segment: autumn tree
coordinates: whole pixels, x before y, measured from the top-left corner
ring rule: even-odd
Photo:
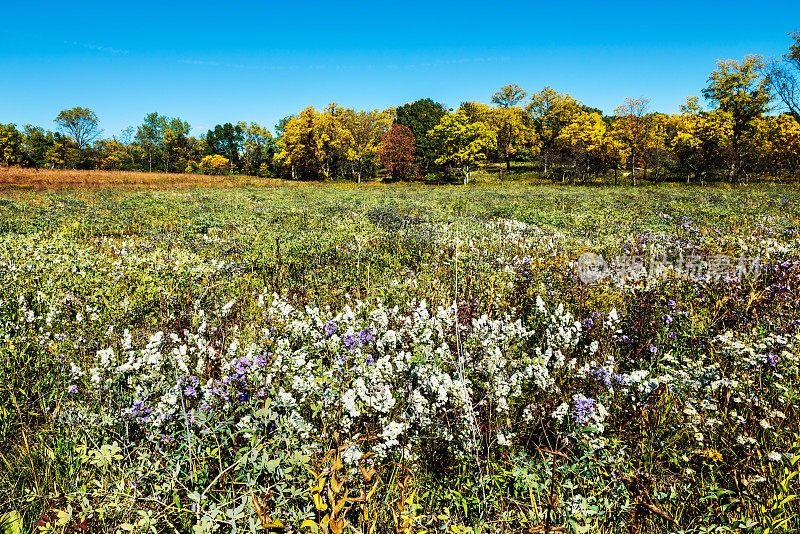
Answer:
[[[345,116],[344,127],[349,131],[349,135],[346,139],[350,141],[346,145],[346,159],[358,184],[361,183],[365,169],[375,167],[382,138],[392,123],[392,119],[389,113],[376,110],[362,110],[358,111],[348,110]]]
[[[507,109],[514,107],[527,96],[527,93],[520,87],[516,84],[510,84],[503,87],[498,91],[492,95],[491,101],[499,107]]]
[[[523,151],[530,149],[536,145],[537,139],[528,114],[519,107],[498,107],[491,110],[486,121],[494,132],[497,140],[497,147],[506,165],[506,170],[511,171],[511,158]]]
[[[579,176],[586,177],[593,169],[596,174],[601,170],[609,152],[608,146],[611,142],[605,122],[600,114],[581,111],[573,117],[572,122],[562,129],[556,140],[556,144],[572,155],[573,166]]]
[[[580,110],[579,102],[567,94],[559,93],[547,85],[540,91],[532,95],[530,103],[525,108],[531,118],[533,127],[540,145],[540,152],[544,169],[544,175],[548,174],[549,164],[558,154],[559,149],[557,140],[563,128],[572,122],[575,116]]]
[[[14,124],[0,124],[0,166],[24,166],[29,161],[23,148],[24,138]]]
[[[473,101],[465,101],[460,104],[457,111],[465,115],[469,122],[487,122],[492,109],[491,107],[481,103]]]
[[[410,129],[404,125],[395,123],[389,129],[382,137],[379,152],[381,162],[391,176],[393,180],[411,180],[419,177],[419,170],[415,155],[415,138]]]
[[[625,104],[615,109],[616,119],[614,125],[614,133],[623,146],[625,160],[629,163],[633,185],[636,186],[636,165],[644,165],[644,159],[646,147],[652,132],[652,118],[646,113],[650,100],[643,98],[636,99],[625,98]]]
[[[72,153],[76,150],[74,142],[71,137],[70,137],[57,132],[53,136],[53,143],[52,147],[48,149],[46,159],[46,164],[53,168],[64,168],[71,157]]]
[[[222,175],[229,171],[230,167],[230,161],[226,158],[218,154],[214,154],[203,157],[200,163],[200,169],[203,174],[212,175]]]
[[[127,158],[127,151],[125,145],[113,138],[100,140],[96,143],[95,158],[95,162],[98,167],[105,170],[120,170],[123,166]]]
[[[753,145],[747,137],[752,137],[754,121],[768,111],[772,97],[769,91],[769,80],[765,73],[765,66],[760,56],[751,55],[744,58],[741,62],[734,60],[717,61],[717,70],[712,72],[708,79],[708,85],[702,92],[714,109],[730,114],[733,122],[732,129],[731,147],[727,158],[728,176],[730,181],[744,181],[748,175],[748,156]]]
[[[302,179],[306,180],[319,178],[319,164],[317,156],[315,133],[315,123],[318,114],[313,107],[309,106],[296,116],[292,116],[283,121],[277,129],[280,135],[277,142],[277,151],[273,159],[277,166],[288,173],[291,179]]]
[[[343,169],[347,161],[347,155],[354,142],[353,133],[347,126],[348,116],[353,112],[334,103],[329,104],[324,111],[317,115],[314,121],[314,147],[318,164],[324,178],[329,179],[343,174]]]
[[[428,136],[438,155],[434,163],[441,165],[449,165],[458,169],[464,176],[464,185],[468,185],[471,174],[475,168],[482,166],[486,162],[488,152],[496,147],[496,135],[487,125],[480,121],[471,122],[465,113],[460,111],[454,114],[447,114],[442,117],[438,125],[429,132]]]
[[[800,163],[800,122],[791,115],[787,113],[776,117],[769,117],[769,141],[770,152],[767,156],[777,172],[796,172]]]

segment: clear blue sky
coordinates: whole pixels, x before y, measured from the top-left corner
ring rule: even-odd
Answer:
[[[276,2],[197,1],[77,2],[6,2],[0,24],[0,123],[37,124],[53,130],[58,111],[79,105],[96,111],[106,136],[117,135],[123,128],[140,124],[145,114],[155,111],[189,121],[196,135],[221,122],[254,121],[271,128],[280,118],[313,104],[317,109],[333,101],[347,107],[384,109],[428,96],[452,108],[469,99],[488,103],[491,94],[506,83],[518,83],[530,93],[549,85],[609,113],[627,97],[648,97],[655,111],[674,112],[687,95],[699,95],[717,59],[740,59],[750,52],[775,57],[787,51],[790,31],[800,30],[800,2],[703,1],[699,2],[469,2],[310,2],[301,0]]]

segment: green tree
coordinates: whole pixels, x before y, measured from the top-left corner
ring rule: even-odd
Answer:
[[[165,118],[164,122],[165,126],[163,130],[161,150],[164,164],[164,168],[166,172],[174,172],[182,170],[186,165],[189,156],[188,154],[190,125],[179,118],[173,118],[169,119]]]
[[[241,169],[241,158],[240,156],[244,139],[244,131],[240,123],[234,126],[232,123],[226,123],[222,125],[217,124],[213,130],[208,130],[205,138],[208,154],[216,154],[225,157],[230,163],[230,172],[235,172]]]
[[[171,118],[153,111],[143,119],[143,124],[138,127],[135,138],[145,153],[148,163],[148,170],[152,172],[154,164],[161,164],[161,168],[166,172],[174,172],[183,170],[186,162],[191,156],[188,149],[190,144],[189,137],[190,125],[179,118]]]
[[[163,131],[166,126],[166,117],[160,116],[156,111],[145,116],[143,124],[138,127],[135,138],[139,143],[147,156],[148,164],[148,171],[152,173],[153,167],[153,159],[157,154],[163,138]]]
[[[53,135],[51,131],[46,131],[40,127],[31,125],[27,125],[23,128],[24,142],[24,149],[33,164],[38,167],[47,165],[47,153],[53,146]]]
[[[441,104],[436,102],[429,98],[424,98],[397,108],[395,122],[409,128],[414,135],[417,160],[423,173],[427,173],[434,165],[437,154],[428,137],[427,133],[439,124],[442,117],[447,113],[447,109]]]
[[[62,110],[57,116],[55,120],[61,131],[69,135],[74,141],[78,150],[82,151],[91,145],[101,134],[98,126],[99,120],[95,112],[87,108],[80,107],[77,107],[66,110]]]
[[[450,165],[460,170],[464,177],[464,185],[468,185],[471,174],[475,168],[482,166],[486,160],[488,152],[496,147],[496,135],[483,121],[471,122],[464,112],[444,115],[437,126],[430,131],[428,136],[438,155],[434,163],[441,165]]]

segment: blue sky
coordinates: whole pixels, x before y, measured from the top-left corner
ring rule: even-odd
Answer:
[[[751,52],[778,57],[789,48],[788,32],[800,30],[800,2],[750,2],[728,1],[686,2],[338,2],[170,2],[60,2],[7,2],[0,24],[0,123],[35,124],[51,129],[58,111],[79,105],[96,111],[106,136],[118,135],[125,127],[139,125],[146,114],[154,111],[188,121],[197,135],[219,123],[247,120],[271,127],[281,118],[307,106],[324,107],[329,101],[356,108],[387,108],[428,96],[453,108],[466,99],[488,103],[491,94],[506,83],[517,83],[530,93],[549,85],[609,113],[627,97],[648,97],[655,111],[674,112],[687,95],[699,95],[717,59],[740,59]]]

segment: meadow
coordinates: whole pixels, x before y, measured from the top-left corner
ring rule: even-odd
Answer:
[[[488,533],[523,532],[800,532],[800,435],[798,430],[800,289],[800,191],[789,185],[686,187],[678,185],[605,187],[521,184],[459,186],[312,184],[202,177],[188,187],[167,183],[133,184],[113,175],[100,185],[69,178],[56,188],[17,176],[5,178],[0,204],[0,532],[321,532]],[[578,272],[586,251],[610,258],[639,258],[648,272],[585,283]],[[731,258],[729,276],[717,275],[724,258]],[[656,274],[654,265],[678,265]]]

